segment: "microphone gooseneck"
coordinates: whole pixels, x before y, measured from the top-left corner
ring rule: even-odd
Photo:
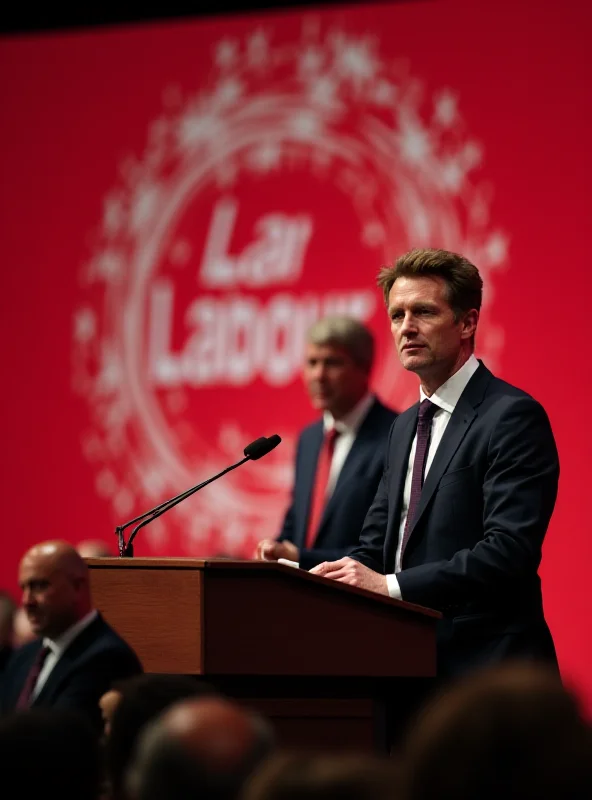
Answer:
[[[118,537],[120,557],[133,557],[133,540],[140,529],[201,489],[230,471],[235,469],[250,460],[258,460],[277,446],[281,441],[280,435],[275,434],[270,437],[260,437],[245,447],[243,459],[203,482],[164,502],[152,509],[120,526],[116,527],[115,532]],[[133,530],[127,542],[125,541],[124,534],[125,528],[139,522]]]

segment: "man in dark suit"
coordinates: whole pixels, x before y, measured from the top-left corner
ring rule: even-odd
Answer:
[[[254,557],[265,560],[286,559],[297,563],[307,570],[325,560],[341,558],[357,544],[364,518],[376,492],[382,472],[389,430],[397,414],[382,404],[369,390],[374,353],[374,340],[371,332],[358,320],[347,317],[327,317],[316,323],[308,333],[305,365],[303,375],[313,407],[323,413],[323,419],[305,428],[299,437],[292,500],[285,517],[282,530],[277,540],[266,539],[259,543]]]
[[[543,539],[555,504],[559,472],[558,456],[549,420],[541,405],[526,393],[498,379],[472,354],[481,303],[482,281],[476,268],[462,256],[439,250],[415,250],[401,257],[394,266],[382,270],[378,280],[385,296],[394,340],[403,367],[420,376],[420,402],[399,416],[391,432],[384,474],[374,501],[365,520],[358,547],[346,558],[317,566],[313,573],[439,610],[445,615],[438,629],[438,667],[440,676],[452,676],[481,665],[517,657],[556,661],[553,642],[544,618],[538,569]]]
[[[142,672],[140,662],[131,648],[122,640],[93,607],[87,566],[75,549],[65,542],[52,541],[36,545],[26,553],[20,564],[19,581],[23,594],[23,605],[34,632],[39,638],[16,651],[9,662],[3,675],[0,690],[0,710],[4,712],[32,707],[59,708],[81,711],[101,730],[101,714],[98,702],[114,681]]]

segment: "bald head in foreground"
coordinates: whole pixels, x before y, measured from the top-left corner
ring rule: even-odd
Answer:
[[[31,707],[51,707],[74,709],[84,712],[100,731],[101,717],[98,701],[114,681],[141,672],[141,665],[133,650],[122,640],[93,607],[88,570],[83,558],[69,543],[57,540],[37,544],[24,554],[19,569],[19,583],[22,593],[22,605],[36,639],[15,652],[6,669],[0,692],[0,708],[3,712]]]
[[[230,800],[238,795],[246,780],[263,759],[273,750],[273,734],[267,722],[257,715],[224,698],[208,697],[184,701],[176,705],[145,729],[128,775],[128,796],[134,800],[163,800],[170,797],[182,800],[199,797],[209,800]]]

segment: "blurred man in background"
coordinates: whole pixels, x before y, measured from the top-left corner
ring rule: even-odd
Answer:
[[[13,633],[12,635],[14,648],[18,648],[29,642],[34,641],[37,637],[33,630],[25,609],[19,606],[15,611],[13,621]],[[83,540],[76,545],[77,552],[84,558],[93,558],[114,556],[115,554],[104,541],[97,540]]]
[[[265,560],[287,559],[308,570],[323,561],[335,560],[345,555],[357,544],[363,521],[376,492],[382,473],[389,431],[397,415],[370,392],[370,380],[375,348],[372,333],[358,320],[347,317],[327,317],[316,323],[308,333],[303,376],[313,407],[324,415],[321,420],[303,429],[298,441],[292,498],[278,540],[261,540],[256,549],[255,558]]]
[[[102,726],[99,698],[110,688],[113,681],[142,672],[140,662],[133,651],[104,620],[92,604],[88,569],[84,561],[72,546],[65,542],[50,541],[35,546],[26,553],[20,564],[19,581],[23,595],[23,605],[34,633],[38,638],[15,652],[5,669],[0,694],[0,710],[4,712],[33,706],[40,707],[74,709],[85,713],[100,731]]]

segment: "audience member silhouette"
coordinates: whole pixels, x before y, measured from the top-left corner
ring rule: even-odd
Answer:
[[[509,663],[468,677],[426,705],[409,731],[400,755],[409,800],[441,800],[448,797],[457,800],[573,800],[592,796],[592,741],[590,728],[582,716],[575,699],[563,686],[555,669],[532,663]]]
[[[212,697],[180,702],[143,731],[127,780],[128,796],[134,800],[221,800],[235,800],[252,771],[273,751],[274,739],[270,726],[264,719],[226,699]]]
[[[212,687],[196,678],[180,675],[144,674],[115,684],[113,688],[120,695],[111,717],[105,744],[105,757],[107,777],[113,800],[122,800],[126,797],[124,782],[127,769],[138,739],[144,727],[171,706],[184,699],[198,697],[214,693]]]

